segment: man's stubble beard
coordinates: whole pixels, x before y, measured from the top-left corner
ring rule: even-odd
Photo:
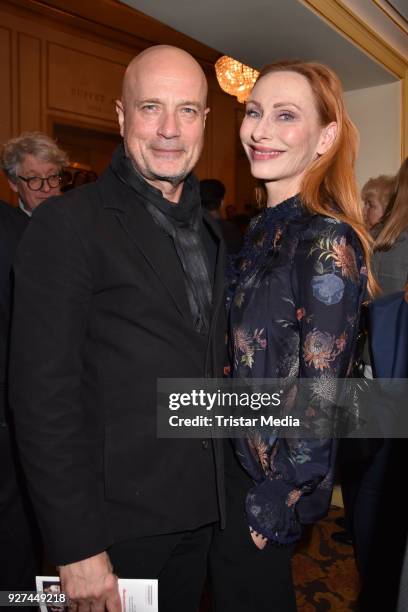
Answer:
[[[156,173],[146,166],[143,172],[139,168],[129,150],[125,141],[123,141],[126,155],[131,161],[133,167],[137,174],[145,180],[152,181],[168,182],[174,187],[176,187],[185,180],[188,175],[193,171],[194,167],[190,169],[185,169],[177,175],[163,175]]]
[[[146,180],[149,181],[166,182],[170,184],[174,187],[176,187],[181,184],[190,173],[190,170],[184,170],[176,175],[162,175],[154,172],[150,168],[146,167],[144,172],[142,173],[136,165],[133,159],[129,158],[132,160],[132,164],[136,172]]]
[[[173,187],[176,187],[182,183],[186,178],[190,172],[191,171],[185,171],[177,175],[171,176],[164,176],[152,173],[150,174],[149,179],[149,180],[153,180],[162,182],[166,182],[170,183]]]

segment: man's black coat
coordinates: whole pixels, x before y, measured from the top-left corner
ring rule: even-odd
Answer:
[[[28,224],[29,218],[24,212],[0,201],[0,590],[31,590],[35,588],[35,575],[39,568],[35,538],[37,530],[33,520],[30,506],[27,499],[26,490],[16,455],[14,435],[7,408],[6,384],[12,287],[12,265],[18,243]]]
[[[181,266],[171,239],[154,222],[135,191],[117,179],[110,167],[98,181],[43,203],[36,212],[19,248],[15,268],[16,284],[12,339],[10,389],[19,445],[34,504],[50,560],[58,564],[74,562],[105,550],[114,542],[134,536],[144,536],[188,530],[218,519],[223,506],[222,458],[219,445],[198,440],[157,439],[156,428],[156,381],[158,377],[173,378],[220,376],[222,372],[224,324],[223,288],[224,250],[215,225],[205,216],[205,240],[216,261],[212,322],[209,340],[193,329]]]
[[[5,393],[8,349],[12,283],[11,275],[12,273],[12,266],[18,244],[29,222],[29,217],[19,209],[14,208],[4,202],[0,201],[0,424],[5,421],[6,400]]]

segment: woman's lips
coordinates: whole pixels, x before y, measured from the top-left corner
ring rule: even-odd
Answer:
[[[251,159],[256,160],[268,160],[275,159],[282,155],[284,151],[273,149],[261,147],[256,147],[250,146],[250,153]]]

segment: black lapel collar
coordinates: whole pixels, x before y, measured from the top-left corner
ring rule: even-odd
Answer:
[[[99,190],[104,209],[110,210],[124,231],[137,247],[167,290],[183,319],[191,315],[185,288],[184,277],[181,266],[174,266],[175,254],[174,247],[170,238],[162,232],[147,211],[140,200],[140,196],[130,187],[119,180],[109,167],[99,181]]]
[[[218,308],[220,301],[224,298],[225,282],[226,256],[226,249],[219,224],[211,216],[205,209],[203,212],[203,219],[204,223],[212,234],[217,245],[216,269],[215,274],[213,292],[213,315]]]

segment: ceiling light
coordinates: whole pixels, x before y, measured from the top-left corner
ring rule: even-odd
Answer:
[[[245,102],[259,74],[258,71],[228,56],[221,56],[215,64],[215,67],[217,79],[222,90],[231,95],[236,96],[239,102]]]

